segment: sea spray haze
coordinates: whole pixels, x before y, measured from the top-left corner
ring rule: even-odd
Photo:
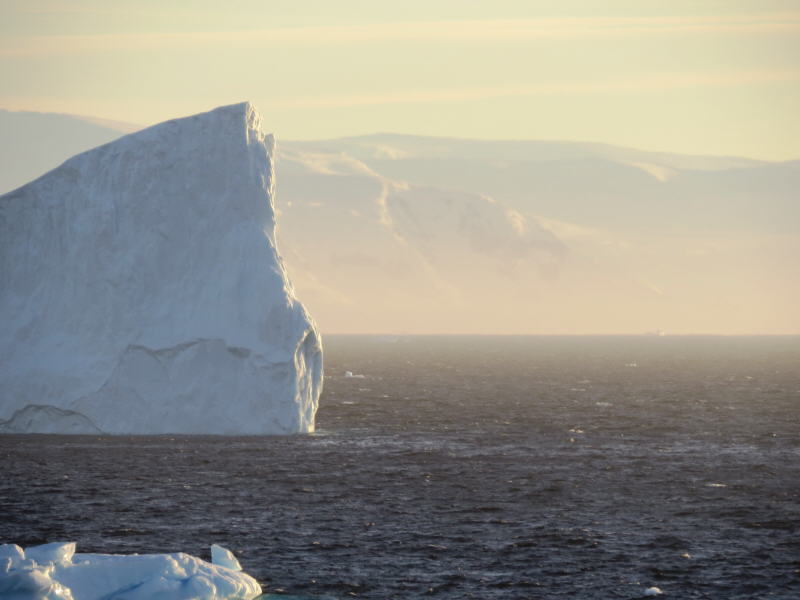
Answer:
[[[321,341],[315,325],[294,294],[275,244],[273,137],[262,133],[260,116],[248,102],[157,125],[76,156],[35,181],[0,198],[0,420],[4,432],[265,434],[312,431],[322,380]]]

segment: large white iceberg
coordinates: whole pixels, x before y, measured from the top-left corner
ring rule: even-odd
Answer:
[[[322,380],[322,346],[314,323],[295,296],[275,244],[273,137],[261,132],[261,118],[248,102],[157,125],[76,156],[32,183],[0,197],[0,432],[277,434],[312,431]]]
[[[0,598],[8,600],[176,600],[249,600],[261,594],[262,589],[256,580],[241,571],[235,557],[228,551],[218,546],[212,547],[212,564],[184,553],[140,555],[75,554],[76,544],[72,542],[47,544],[23,549],[13,544],[0,545]],[[225,557],[220,565],[217,555]]]

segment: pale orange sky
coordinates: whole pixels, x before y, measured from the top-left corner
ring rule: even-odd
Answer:
[[[0,5],[0,108],[71,113],[146,124],[249,98],[263,111],[268,127],[283,139],[325,138],[383,131],[457,137],[588,140],[683,153],[738,155],[777,160],[800,159],[800,6],[795,2],[776,0],[613,1],[567,0],[560,3],[504,0],[489,3],[458,0],[389,2],[255,1],[211,2],[78,0],[70,2],[9,0]]]

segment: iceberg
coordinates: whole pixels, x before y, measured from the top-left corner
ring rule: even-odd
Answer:
[[[322,345],[316,325],[294,293],[276,245],[274,198],[274,138],[262,132],[260,114],[247,102],[156,125],[78,155],[33,182],[0,197],[0,432],[147,434],[282,434],[312,432],[322,384]]]
[[[54,543],[23,549],[14,544],[0,545],[0,597],[9,600],[98,600],[112,598],[123,600],[249,600],[260,595],[263,591],[255,579],[239,570],[235,570],[214,560],[210,563],[185,553],[138,555],[75,554],[76,542]],[[217,546],[218,553],[239,563],[228,550]]]

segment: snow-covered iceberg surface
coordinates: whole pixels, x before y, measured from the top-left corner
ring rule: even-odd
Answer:
[[[252,577],[232,567],[231,558],[237,568],[239,563],[230,552],[218,546],[212,547],[212,564],[184,553],[153,555],[123,555],[75,554],[76,542],[52,543],[25,549],[13,544],[0,545],[0,597],[7,600],[97,600],[113,598],[128,600],[249,600],[261,594],[261,586]],[[219,564],[214,550],[226,560]]]
[[[0,197],[0,432],[277,434],[312,431],[322,380],[322,351],[318,330],[293,291],[276,248],[273,197],[273,137],[261,132],[261,117],[248,102],[157,125],[76,156],[32,183]]]

